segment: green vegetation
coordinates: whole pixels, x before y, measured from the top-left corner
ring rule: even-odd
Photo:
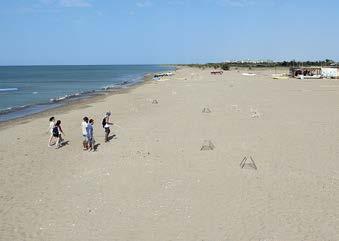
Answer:
[[[230,66],[228,64],[224,63],[221,65],[221,69],[225,71],[226,71],[230,70]]]
[[[182,66],[197,67],[203,69],[207,68],[222,69],[226,71],[230,69],[232,67],[236,68],[239,67],[243,67],[251,69],[253,68],[274,67],[300,67],[321,66],[339,66],[339,64],[334,62],[333,60],[327,59],[326,60],[320,61],[298,61],[294,60],[288,61],[281,61],[277,62],[271,61],[240,61],[226,62],[218,63],[196,64],[192,64],[184,65]]]

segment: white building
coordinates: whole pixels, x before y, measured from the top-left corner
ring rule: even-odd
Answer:
[[[339,78],[339,69],[336,67],[323,67],[325,68],[321,68],[321,74],[323,78]]]

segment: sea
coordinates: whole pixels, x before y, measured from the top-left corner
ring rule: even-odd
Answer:
[[[64,105],[69,102],[90,97],[113,89],[128,88],[143,81],[145,75],[153,73],[172,71],[175,67],[156,65],[92,65],[88,66],[0,66],[0,122],[6,121],[27,116]]]

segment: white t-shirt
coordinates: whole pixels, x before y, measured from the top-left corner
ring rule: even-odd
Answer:
[[[50,128],[50,133],[53,134],[53,129],[55,124],[53,120],[51,123],[50,121],[49,130]]]
[[[88,122],[87,124],[84,120],[81,125],[82,129],[82,133],[83,135],[87,135],[87,133],[86,129],[88,125]]]
[[[109,128],[111,126],[107,123],[109,122],[109,118],[110,117],[106,116],[106,123],[104,127],[105,128]]]

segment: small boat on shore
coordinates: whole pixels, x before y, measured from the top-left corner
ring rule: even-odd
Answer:
[[[281,80],[285,80],[289,79],[289,76],[285,74],[273,74],[272,77],[274,79]]]
[[[323,77],[320,75],[299,75],[295,77],[298,79],[320,79]]]
[[[243,76],[256,76],[256,74],[252,73],[242,73]]]
[[[286,80],[290,78],[287,76],[273,76],[273,79],[280,80]]]

